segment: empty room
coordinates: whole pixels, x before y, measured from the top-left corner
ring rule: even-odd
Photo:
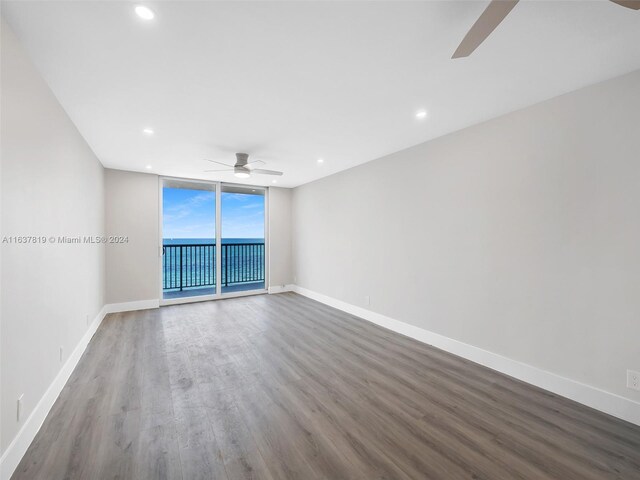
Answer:
[[[0,480],[321,480],[606,480],[640,480],[640,0],[226,1],[0,0]]]

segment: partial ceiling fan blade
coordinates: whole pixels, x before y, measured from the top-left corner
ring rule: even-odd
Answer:
[[[221,165],[225,166],[229,168],[233,168],[234,166],[234,165],[221,162],[215,160],[205,159],[207,161]]]
[[[260,165],[260,164],[264,165],[265,163],[264,161],[260,160],[254,160],[249,162],[248,161],[247,165]]]
[[[208,170],[204,170],[204,172],[230,172],[234,171],[234,168],[229,168],[225,169],[218,169]]]
[[[468,56],[487,38],[504,19],[520,0],[492,0],[484,11],[468,32],[453,55],[452,59]]]
[[[250,169],[251,173],[263,174],[268,175],[275,175],[279,176],[283,175],[283,172],[276,171],[263,169]]]
[[[612,2],[627,8],[635,10],[640,10],[640,0],[609,0],[612,1]]]

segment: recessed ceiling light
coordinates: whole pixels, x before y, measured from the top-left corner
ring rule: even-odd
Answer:
[[[272,180],[272,183],[275,183],[273,184],[277,183],[277,180]]]
[[[154,130],[150,128],[144,128],[142,132],[148,135],[152,135],[154,134]]]
[[[324,163],[324,159],[322,158],[318,158],[317,161],[317,163],[321,164]]]
[[[151,165],[147,165],[146,168],[147,169],[152,169],[152,166]]]
[[[427,111],[425,110],[419,110],[415,115],[416,118],[419,119],[425,119],[427,116]]]
[[[145,20],[152,20],[155,16],[154,12],[149,8],[145,6],[141,5],[139,5],[135,7],[135,13],[141,18]]]

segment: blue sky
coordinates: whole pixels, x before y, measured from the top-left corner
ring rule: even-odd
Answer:
[[[215,238],[215,192],[207,191],[170,188],[163,188],[163,238]],[[264,196],[222,192],[222,238],[264,238]]]

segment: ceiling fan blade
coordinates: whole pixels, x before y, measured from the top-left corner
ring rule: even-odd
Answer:
[[[230,172],[235,170],[232,168],[228,168],[226,169],[218,169],[208,170],[204,170],[204,172]]]
[[[609,0],[612,1],[612,2],[622,6],[628,8],[635,10],[640,10],[640,0]]]
[[[247,165],[257,165],[261,164],[264,165],[265,163],[264,161],[260,160],[254,160],[249,162],[248,161]]]
[[[520,0],[492,0],[484,11],[468,32],[452,56],[453,59],[468,56],[485,40],[504,19]]]
[[[283,172],[276,171],[263,169],[251,169],[251,173],[263,174],[268,175],[275,175],[279,176],[283,175]]]
[[[234,166],[234,165],[221,162],[215,160],[205,159],[207,161],[221,165],[231,168],[235,167]]]

